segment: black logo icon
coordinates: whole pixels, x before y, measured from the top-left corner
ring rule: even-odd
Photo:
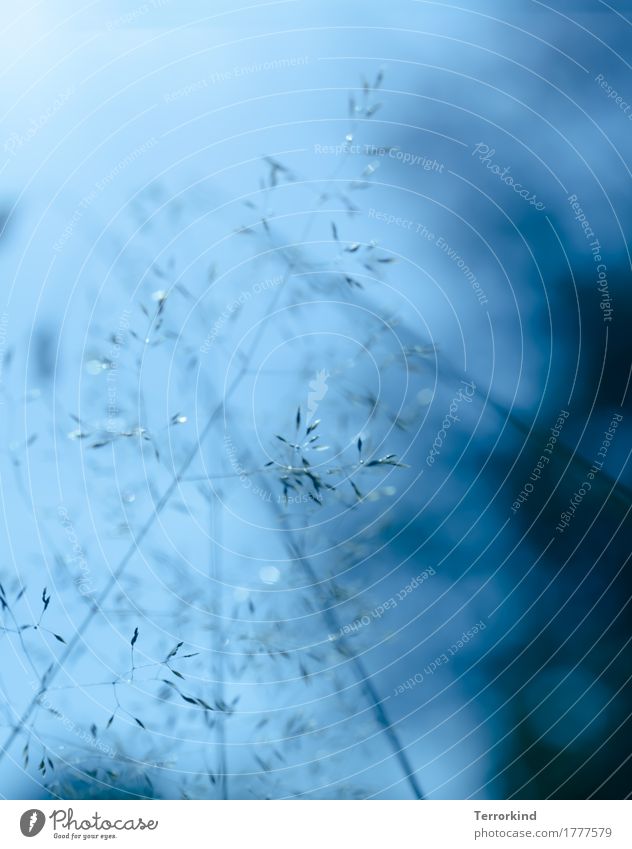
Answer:
[[[23,814],[20,820],[20,827],[22,834],[26,837],[31,837],[35,836],[41,832],[45,824],[46,818],[43,812],[37,809],[30,809]]]

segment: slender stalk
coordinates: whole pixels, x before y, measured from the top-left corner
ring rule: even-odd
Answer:
[[[209,582],[211,597],[211,606],[216,622],[212,657],[214,657],[213,672],[216,682],[216,700],[220,705],[225,703],[224,680],[224,634],[222,626],[223,603],[222,541],[222,504],[221,499],[213,499],[210,504],[211,516],[211,542],[212,546],[210,559]],[[224,712],[220,711],[216,719],[218,755],[218,775],[221,799],[228,800],[228,771],[226,737],[226,717]]]
[[[357,656],[344,636],[344,629],[334,610],[325,603],[321,607],[321,614],[330,633],[340,634],[339,642],[350,662],[362,691],[372,709],[379,726],[383,729],[415,798],[419,800],[424,800],[423,791],[408,756],[404,745],[400,739],[397,731],[389,719],[383,703],[361,658]],[[303,570],[311,586],[316,588],[321,582],[309,558],[300,552],[293,538],[293,534],[286,521],[286,515],[277,502],[268,502],[279,520],[285,525],[286,538],[290,554]],[[245,452],[248,456],[250,453],[246,448]]]
[[[424,800],[422,789],[412,765],[409,759],[404,744],[400,739],[396,729],[389,719],[383,703],[372,682],[369,674],[361,658],[352,651],[349,643],[344,636],[340,636],[338,642],[343,647],[345,655],[349,658],[360,686],[367,700],[371,706],[378,723],[383,729],[415,798],[419,800]],[[295,549],[292,553],[294,558],[303,569],[310,582],[315,586],[319,583],[319,579],[309,559]],[[340,621],[331,607],[323,606],[321,612],[330,633],[343,634],[343,629]]]

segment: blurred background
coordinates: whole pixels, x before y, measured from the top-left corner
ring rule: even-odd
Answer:
[[[51,0],[22,9],[5,6],[1,33],[0,244],[1,559],[0,792],[3,798],[624,798],[630,794],[630,420],[630,79],[632,4],[479,0],[466,5],[398,0],[387,5],[293,1],[244,5],[165,0],[94,2],[77,11]]]

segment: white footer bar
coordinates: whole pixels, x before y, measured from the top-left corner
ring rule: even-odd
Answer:
[[[68,802],[28,801],[4,801],[0,803],[0,846],[10,849],[23,846],[42,847],[70,845],[172,847],[178,849],[223,847],[287,849],[368,849],[390,847],[429,847],[433,849],[467,849],[471,847],[602,847],[628,849],[632,846],[632,801],[538,801],[504,802],[436,801],[420,802],[388,801],[169,801],[147,802],[78,801]]]

